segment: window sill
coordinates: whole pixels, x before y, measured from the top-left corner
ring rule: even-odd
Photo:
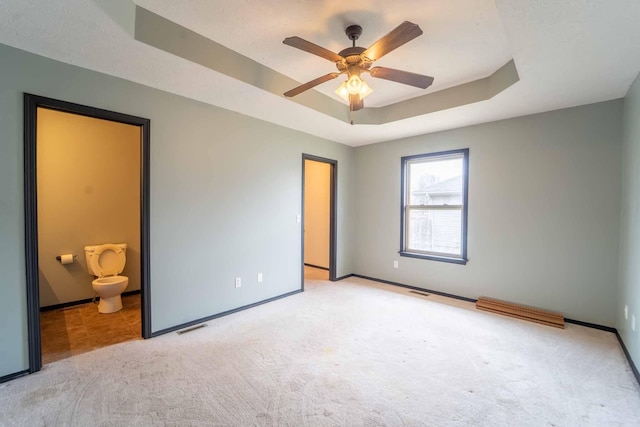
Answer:
[[[422,254],[417,253],[400,251],[399,254],[401,256],[429,260],[444,262],[458,264],[463,265],[467,265],[468,259],[441,256]]]

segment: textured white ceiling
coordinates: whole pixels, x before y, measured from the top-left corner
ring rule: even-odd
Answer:
[[[137,4],[238,52],[302,83],[332,71],[334,66],[330,62],[282,44],[284,37],[296,35],[334,51],[350,46],[343,28],[357,22],[365,31],[357,44],[365,48],[405,20],[420,24],[424,34],[381,59],[375,64],[435,76],[435,82],[428,92],[379,79],[368,79],[375,92],[365,99],[365,106],[381,106],[485,77],[513,58],[521,81],[489,100],[381,125],[350,125],[301,105],[136,41],[132,36],[134,3],[130,0],[0,0],[0,42],[58,60],[127,79],[349,145],[360,145],[622,97],[640,70],[640,0],[405,0],[383,1],[221,0],[209,1],[135,0]],[[317,90],[333,98],[337,81],[320,85]]]

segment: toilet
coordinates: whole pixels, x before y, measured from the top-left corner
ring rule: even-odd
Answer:
[[[128,282],[128,277],[118,275],[123,271],[126,261],[126,252],[127,244],[122,244],[105,244],[101,245],[85,246],[86,263],[89,274],[98,277],[92,283],[92,287],[96,293],[100,298],[98,309],[99,313],[113,313],[122,309],[121,293],[127,288]]]

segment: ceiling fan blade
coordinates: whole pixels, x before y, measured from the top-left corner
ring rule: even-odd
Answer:
[[[371,76],[375,78],[380,78],[424,89],[430,86],[433,82],[434,78],[429,76],[383,67],[374,67],[369,70]]]
[[[330,80],[334,79],[340,75],[340,73],[330,73],[320,77],[299,86],[295,88],[284,93],[284,96],[288,97],[292,97],[297,95],[320,84]]]
[[[363,101],[358,94],[354,95],[350,94],[349,96],[350,108],[351,111],[357,111],[363,108],[364,106]]]
[[[284,44],[297,48],[321,57],[335,63],[343,60],[343,57],[329,50],[296,36],[285,38],[283,41]]]
[[[405,21],[389,33],[377,41],[362,53],[371,61],[376,61],[386,54],[406,43],[423,34],[423,32],[418,25],[407,21]]]

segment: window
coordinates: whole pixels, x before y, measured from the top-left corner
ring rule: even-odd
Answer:
[[[402,191],[401,246],[400,255],[462,264],[466,264],[467,200],[468,174],[468,149],[450,151],[405,157],[402,158]]]

